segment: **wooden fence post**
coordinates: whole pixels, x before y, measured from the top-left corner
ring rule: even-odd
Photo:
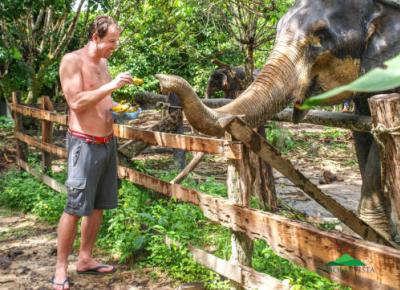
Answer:
[[[25,162],[27,161],[27,157],[28,153],[27,145],[23,142],[16,140],[16,146],[17,158]],[[15,135],[19,132],[23,132],[22,116],[14,111],[13,115],[15,123],[14,131]],[[19,102],[20,96],[20,92],[13,92],[12,95],[12,102],[13,106],[17,106]],[[18,164],[18,159],[17,162]]]
[[[180,100],[176,94],[171,92],[168,96],[168,100],[169,104],[168,113],[170,115],[177,114],[177,120],[178,124],[175,133],[179,134],[183,134],[184,133],[183,124],[183,117],[181,104]],[[174,158],[177,168],[181,170],[185,168],[186,164],[185,158],[186,154],[187,153],[183,150],[179,149],[174,149]]]
[[[51,143],[53,139],[53,126],[52,122],[43,120],[41,122],[41,137],[42,142],[49,143]],[[46,151],[42,150],[42,158],[41,165],[44,171],[48,171],[51,167],[52,158],[51,154],[47,153]],[[48,96],[44,96],[40,98],[40,107],[42,110],[46,110],[53,111],[54,109],[53,105],[49,97]]]
[[[258,155],[253,152],[250,152],[250,158],[253,168],[250,172],[253,174],[252,191],[255,196],[257,196],[260,202],[260,205],[263,210],[268,210],[272,212],[277,211],[277,199],[276,195],[275,182],[272,168],[270,164],[262,160]],[[260,126],[257,130],[258,133],[266,139],[265,126]]]
[[[241,206],[248,207],[250,202],[250,198],[252,185],[252,181],[250,161],[250,151],[244,146],[242,153],[242,159],[238,160],[228,159],[227,181],[228,195],[229,200]],[[231,262],[240,264],[246,266],[251,266],[253,250],[253,241],[243,232],[232,231],[231,241],[232,247]],[[233,141],[230,134],[226,133],[225,137],[228,144]],[[236,289],[244,289],[240,284],[236,284]]]
[[[369,98],[369,104],[371,112],[372,122],[374,126],[373,132],[380,146],[382,175],[382,180],[384,189],[390,199],[391,214],[392,230],[392,234],[396,242],[400,242],[400,118],[399,114],[400,110],[400,94],[382,94]]]

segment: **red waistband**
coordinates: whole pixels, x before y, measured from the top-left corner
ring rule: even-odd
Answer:
[[[70,135],[83,140],[88,143],[101,144],[107,143],[113,139],[113,134],[109,135],[110,136],[100,137],[91,135],[76,131],[72,130],[68,128],[68,132]]]

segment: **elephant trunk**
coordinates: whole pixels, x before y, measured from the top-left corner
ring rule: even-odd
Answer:
[[[224,134],[224,130],[217,124],[217,120],[222,117],[227,116],[226,114],[215,112],[217,111],[211,109],[204,105],[188,82],[184,79],[178,76],[173,75],[157,74],[156,76],[160,82],[161,92],[165,94],[173,92],[177,94],[180,99],[186,117],[189,123],[197,130],[202,133],[213,136],[221,136]]]
[[[214,136],[223,136],[224,131],[217,122],[219,118],[227,116],[236,115],[242,116],[245,122],[254,128],[264,124],[268,120],[277,113],[286,107],[291,100],[293,92],[298,83],[298,77],[304,69],[301,50],[297,47],[281,42],[276,45],[267,62],[255,81],[236,99],[232,102],[224,106],[214,110],[207,107],[203,104],[194,91],[186,81],[178,76],[166,75],[156,75],[160,82],[161,90],[165,93],[170,92],[174,92],[180,97],[186,117],[191,125],[201,133]]]

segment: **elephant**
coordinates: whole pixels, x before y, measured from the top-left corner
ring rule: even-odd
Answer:
[[[205,107],[187,81],[177,76],[161,74],[157,75],[162,91],[173,91],[180,97],[186,117],[193,127],[202,133],[214,136],[223,136],[224,131],[217,121],[221,117],[240,115],[243,120],[253,128],[260,126],[291,103],[294,103],[293,122],[298,122],[306,114],[297,108],[307,97],[349,83],[400,52],[400,0],[298,0],[278,22],[275,43],[266,63],[257,78],[240,96],[228,104],[216,109]],[[388,237],[397,240],[400,226],[390,219],[390,203],[382,187],[379,149],[370,133],[353,132],[357,156],[362,179],[361,196],[358,209],[360,218]],[[355,114],[371,115],[367,99],[370,95],[365,93],[356,95],[350,92],[345,92],[331,99],[326,105],[338,104],[351,97],[355,104]],[[398,88],[392,92],[399,92]]]
[[[213,71],[208,80],[205,96],[206,99],[212,97],[215,92],[220,91],[224,91],[224,98],[234,99],[244,90],[245,72],[244,67],[232,67],[226,66]],[[259,70],[255,69],[253,73],[253,78],[257,77]]]

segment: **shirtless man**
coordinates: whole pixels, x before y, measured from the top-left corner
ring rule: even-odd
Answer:
[[[102,210],[117,207],[117,179],[116,144],[113,135],[113,122],[110,110],[113,104],[111,97],[113,91],[133,82],[132,78],[129,73],[122,73],[112,80],[109,74],[107,66],[107,60],[118,46],[120,28],[112,18],[107,16],[99,16],[89,27],[88,42],[83,48],[67,54],[63,57],[60,67],[60,78],[63,91],[69,106],[69,127],[67,137],[68,159],[68,175],[66,183],[68,191],[67,204],[58,224],[57,260],[55,274],[52,280],[53,289],[70,289],[70,284],[67,276],[68,256],[72,250],[78,220],[83,216],[81,227],[81,241],[76,269],[79,274],[105,274],[114,272],[115,268],[110,265],[104,265],[92,258],[92,251],[102,219]]]

